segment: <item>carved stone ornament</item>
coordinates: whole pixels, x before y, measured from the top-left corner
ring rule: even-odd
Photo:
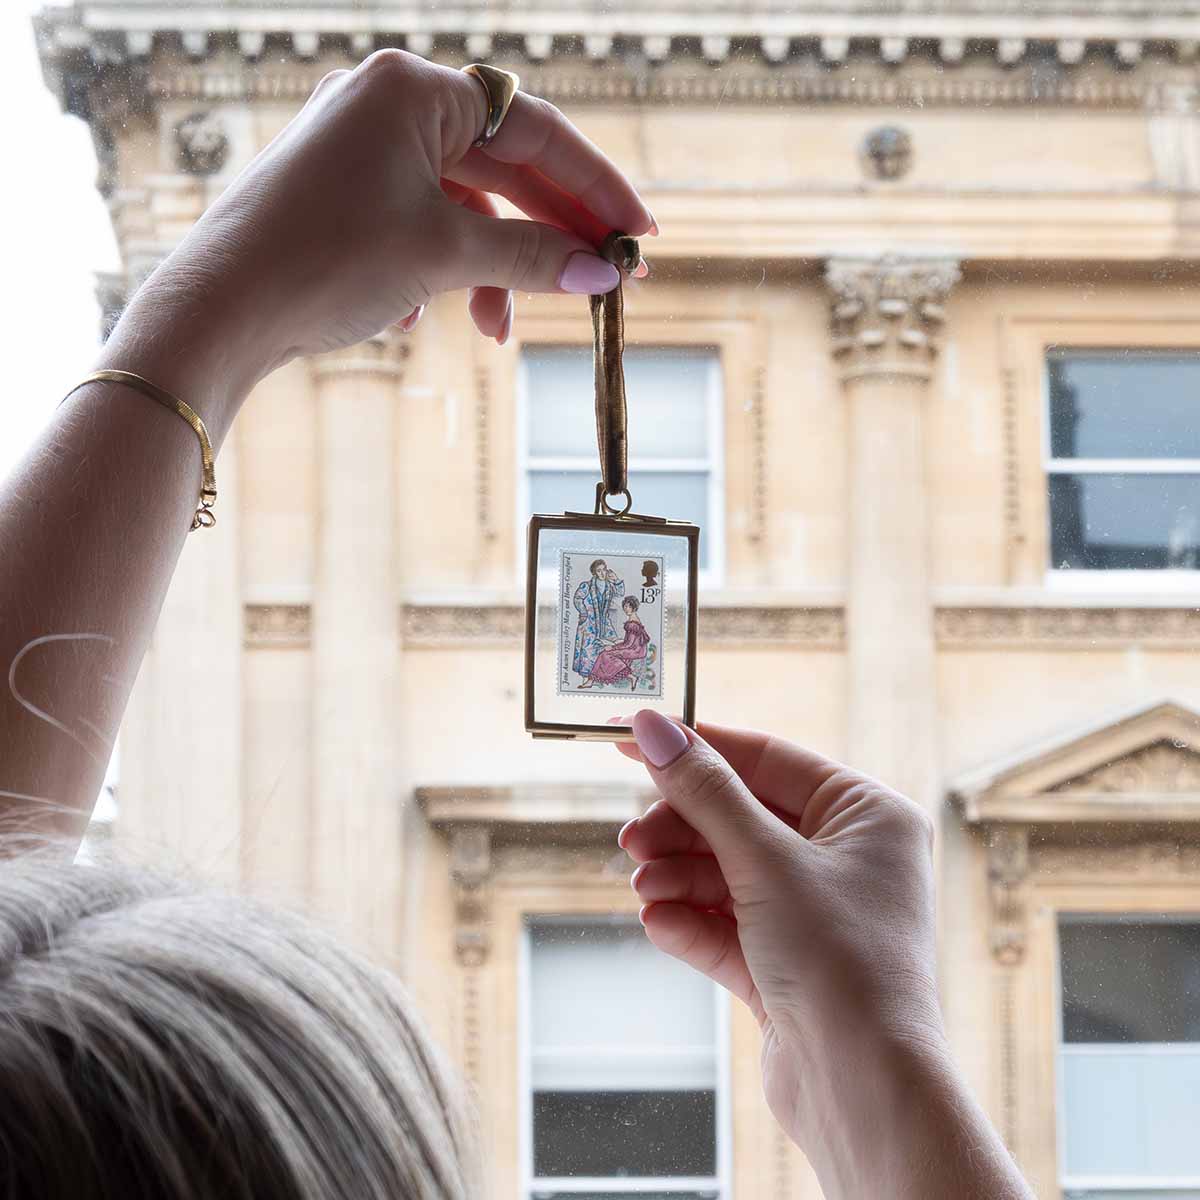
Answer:
[[[1200,793],[1200,754],[1186,747],[1163,741],[1149,746],[1059,784],[1048,790],[1053,794],[1136,793],[1166,795],[1184,793]]]
[[[175,128],[173,135],[178,169],[189,174],[204,176],[215,174],[223,168],[229,156],[229,140],[221,121],[213,112],[200,111],[183,118]]]
[[[831,293],[831,328],[833,356],[842,364],[844,378],[875,374],[908,375],[927,378],[937,353],[945,318],[945,304],[950,291],[961,277],[957,262],[948,259],[910,258],[889,255],[878,258],[840,258],[827,262],[826,281]]]
[[[465,826],[454,831],[450,839],[450,873],[455,886],[455,941],[456,957],[461,965],[471,967],[481,965],[487,958],[490,947],[490,881],[492,869],[491,834],[484,826]]]
[[[907,174],[912,164],[913,150],[911,135],[903,128],[888,125],[871,130],[865,137],[862,147],[862,157],[865,169],[870,177],[881,180],[897,180]]]
[[[987,831],[986,838],[990,911],[991,915],[990,936],[992,954],[1003,965],[1015,965],[1023,959],[1027,941],[1026,918],[1025,881],[1029,871],[1029,844],[1027,828],[1020,826],[994,826]]]

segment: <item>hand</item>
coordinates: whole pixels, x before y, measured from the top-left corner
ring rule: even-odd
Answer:
[[[304,108],[235,180],[150,281],[140,317],[161,327],[160,310],[175,314],[171,354],[147,367],[168,388],[180,347],[210,346],[206,374],[217,357],[243,390],[289,358],[351,345],[396,323],[410,329],[434,294],[472,286],[470,309],[479,330],[504,342],[512,325],[511,289],[544,292],[602,292],[616,285],[618,272],[592,249],[612,227],[639,235],[652,228],[652,217],[624,176],[554,106],[519,93],[496,137],[486,149],[471,148],[487,116],[484,90],[475,78],[398,50],[382,50],[353,70],[334,71],[320,83]],[[535,220],[499,219],[492,193],[505,196]]]
[[[963,1086],[946,1047],[936,987],[932,821],[915,804],[875,781],[803,748],[767,734],[703,725],[703,737],[649,710],[632,719],[637,745],[619,748],[644,762],[663,797],[621,831],[618,842],[640,865],[633,876],[647,936],[656,946],[707,975],[750,1006],[763,1031],[762,1068],[765,1096],[777,1120],[815,1163],[827,1196],[1027,1196],[1000,1144]],[[904,1178],[910,1164],[930,1156],[952,1164],[959,1131],[966,1155],[984,1163],[1002,1189],[941,1191],[930,1173]],[[944,1105],[953,1116],[912,1127]]]

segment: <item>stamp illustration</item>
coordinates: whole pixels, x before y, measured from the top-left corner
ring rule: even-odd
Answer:
[[[665,563],[662,557],[562,550],[560,554],[559,573],[556,691],[561,695],[623,694],[654,698],[663,695],[662,663]]]

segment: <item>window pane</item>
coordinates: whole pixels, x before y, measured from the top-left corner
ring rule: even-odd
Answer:
[[[534,1094],[534,1175],[541,1177],[703,1177],[715,1174],[715,1092],[638,1092],[542,1092]]]
[[[1177,1047],[1176,1052],[1162,1053],[1135,1049],[1113,1052],[1108,1047],[1079,1047],[1062,1052],[1061,1064],[1064,1110],[1065,1169],[1067,1176],[1125,1176],[1144,1180],[1200,1177],[1200,1143],[1195,1134],[1200,1127],[1200,1048]]]
[[[708,981],[655,951],[636,923],[538,921],[530,925],[530,1040],[534,1173],[540,1177],[703,1177],[715,1174],[716,1116],[716,991]]]
[[[707,458],[708,454],[709,378],[717,352],[707,348],[638,347],[626,349],[624,359],[630,428],[629,457]],[[590,348],[531,346],[522,350],[527,390],[528,452],[530,456],[587,456],[598,461],[595,428],[593,368]]]
[[[1200,566],[1200,475],[1111,474],[1061,475],[1050,476],[1050,505],[1052,565],[1055,569],[1195,569]]]
[[[1200,457],[1200,352],[1089,351],[1053,351],[1048,358],[1051,450],[1053,457],[1097,457],[1142,458]]]
[[[1173,1042],[1200,1042],[1200,923],[1064,920],[1059,927],[1062,981],[1063,1040],[1068,1043]]]
[[[537,1187],[532,1193],[533,1200],[629,1200],[632,1196],[639,1200],[713,1200],[720,1195],[716,1189],[661,1192],[630,1191],[618,1192],[569,1192],[547,1191]],[[1154,1200],[1174,1200],[1178,1197],[1192,1200],[1193,1193],[1168,1193],[1155,1193]],[[1120,1200],[1140,1200],[1139,1196],[1127,1195],[1123,1193]],[[1196,1200],[1200,1200],[1200,1193],[1194,1193]]]
[[[705,535],[707,527],[709,476],[707,472],[647,472],[634,470],[629,472],[629,488],[636,512],[692,522],[700,527],[699,565],[703,570],[709,563],[709,540]],[[530,511],[534,513],[591,512],[594,504],[594,490],[599,471],[554,471],[534,470],[529,473]]]
[[[530,1030],[534,1088],[556,1091],[710,1089],[715,1085],[716,998],[713,985],[678,962],[656,952],[637,924],[621,923],[537,923],[531,926]]]

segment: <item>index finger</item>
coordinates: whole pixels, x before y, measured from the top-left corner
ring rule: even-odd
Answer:
[[[533,167],[578,199],[592,212],[612,228],[638,237],[650,231],[654,218],[623,173],[555,106],[537,97],[517,92],[506,118],[492,142],[482,149],[484,153],[504,163],[522,163]]]
[[[518,91],[495,137],[481,152],[501,163],[531,166],[578,200],[608,227],[637,237],[650,231],[654,219],[623,172],[557,108],[543,99]],[[483,88],[477,80],[461,72],[449,72],[458,77],[455,84],[467,105],[486,111]]]
[[[725,759],[755,797],[785,818],[799,819],[809,800],[819,787],[839,773],[849,771],[842,763],[767,732],[702,722],[695,727],[699,735]],[[617,743],[618,749],[628,757],[641,761],[641,755],[635,743]]]

